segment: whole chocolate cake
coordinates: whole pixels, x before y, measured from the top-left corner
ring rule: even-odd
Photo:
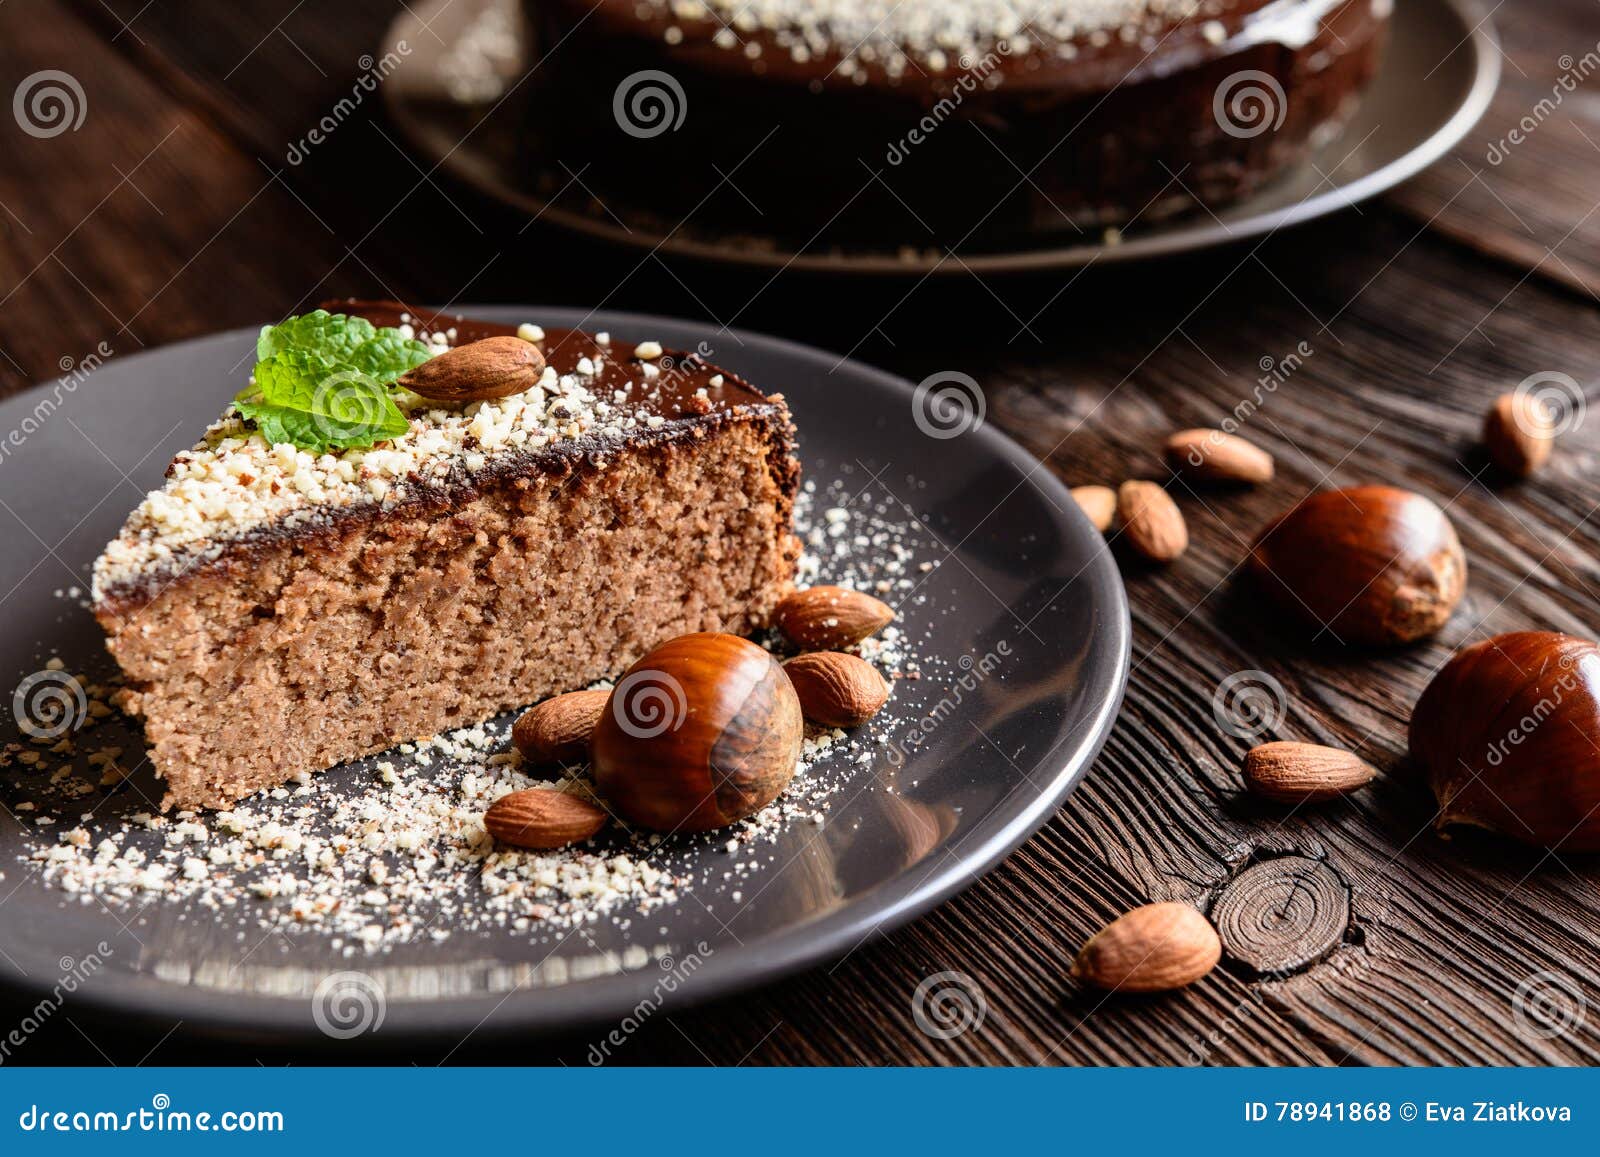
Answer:
[[[1253,191],[1342,124],[1374,70],[1393,0],[527,0],[540,67],[531,130],[545,162],[558,162],[613,213],[646,208],[671,226],[690,216],[703,227],[888,247],[973,247],[1027,235],[1066,234],[1168,216],[1202,204],[1216,209]]]

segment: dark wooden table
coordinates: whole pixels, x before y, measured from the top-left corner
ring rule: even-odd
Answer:
[[[280,315],[302,303],[346,292],[434,301],[527,301],[638,309],[727,321],[841,350],[915,378],[958,367],[983,383],[991,415],[1072,484],[1163,476],[1155,448],[1174,427],[1215,424],[1251,388],[1263,359],[1314,351],[1250,423],[1249,433],[1278,456],[1279,479],[1259,491],[1222,496],[1174,487],[1195,542],[1176,567],[1127,574],[1137,637],[1124,715],[1092,773],[1051,824],[991,875],[928,917],[839,963],[737,999],[649,1022],[620,1053],[621,1061],[705,1063],[1594,1063],[1600,1060],[1600,1008],[1556,1036],[1521,1028],[1512,1003],[1520,984],[1592,995],[1600,981],[1600,864],[1481,838],[1437,839],[1431,798],[1404,757],[1406,724],[1418,691],[1454,647],[1499,631],[1533,627],[1600,633],[1599,418],[1570,435],[1536,481],[1507,486],[1484,474],[1473,443],[1487,402],[1536,371],[1561,370],[1593,389],[1600,353],[1600,77],[1591,77],[1497,167],[1485,154],[1600,38],[1595,0],[1506,0],[1497,6],[1507,73],[1491,114],[1456,153],[1397,193],[1323,223],[1193,259],[1087,275],[855,285],[646,260],[534,227],[431,177],[400,151],[373,98],[297,167],[284,154],[350,87],[393,11],[383,0],[331,4],[12,0],[0,8],[0,89],[39,69],[66,68],[85,86],[89,112],[78,133],[43,141],[0,129],[0,391],[16,391],[107,342],[118,354]],[[1470,592],[1441,638],[1408,650],[1364,656],[1299,641],[1233,581],[1249,536],[1272,514],[1317,486],[1374,481],[1413,487],[1446,503],[1472,561]],[[1264,980],[1236,960],[1182,995],[1102,1001],[1069,980],[1066,966],[1087,934],[1123,909],[1157,898],[1295,908],[1291,892],[1315,885],[1320,905],[1310,961],[1288,976]],[[1379,781],[1347,802],[1285,814],[1243,800],[1237,766],[1246,743],[1218,732],[1211,696],[1227,675],[1264,670],[1290,693],[1279,736],[1351,746],[1382,769]],[[227,1048],[87,1020],[70,1007],[16,1059],[168,1063],[300,1059],[240,1042]],[[920,980],[948,968],[971,974],[988,1004],[981,1027],[945,1042],[917,1031],[910,1002]],[[582,1061],[582,1041],[531,1041],[489,1052],[468,1040],[449,1060]]]

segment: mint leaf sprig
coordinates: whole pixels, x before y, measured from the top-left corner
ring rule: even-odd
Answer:
[[[233,400],[239,415],[255,423],[265,440],[319,453],[335,449],[362,448],[405,434],[410,424],[396,404],[391,383],[432,356],[425,345],[390,327],[377,328],[364,318],[318,310],[263,328],[257,342],[258,359],[251,384]]]

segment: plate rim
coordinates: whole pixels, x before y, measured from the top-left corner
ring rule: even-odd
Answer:
[[[1216,220],[1110,244],[1089,244],[977,254],[945,253],[908,260],[889,254],[828,255],[713,244],[675,235],[616,228],[602,220],[552,204],[536,194],[479,176],[457,153],[459,146],[436,158],[409,116],[402,114],[398,86],[382,86],[385,113],[413,150],[480,195],[571,231],[629,249],[647,250],[735,268],[920,277],[1043,272],[1153,259],[1232,245],[1337,213],[1399,186],[1439,160],[1466,136],[1487,111],[1500,82],[1503,69],[1499,35],[1479,0],[1428,0],[1451,12],[1467,32],[1455,51],[1469,47],[1474,56],[1474,80],[1454,113],[1430,135],[1391,162],[1349,183],[1338,185],[1294,204],[1229,222]],[[394,18],[384,32],[381,47],[386,52],[404,37],[399,32],[419,17],[408,8]]]
[[[979,843],[919,878],[909,868],[824,915],[708,957],[688,982],[660,1000],[656,1011],[676,1011],[767,985],[873,943],[976,883],[1051,819],[1100,754],[1118,718],[1130,674],[1133,629],[1126,589],[1113,556],[1054,471],[1001,429],[984,422],[965,434],[983,444],[993,458],[1014,464],[1079,538],[1095,540],[1094,561],[1081,572],[1104,611],[1094,648],[1114,656],[1111,685],[1098,687],[1078,739],[1058,741],[1023,777],[1043,784],[1015,807],[1001,803],[968,834]],[[164,981],[145,971],[107,971],[72,995],[75,1008],[163,1024],[176,1019],[197,1036],[247,1036],[262,1043],[322,1042],[360,1048],[430,1040],[465,1029],[488,1040],[516,1032],[571,1032],[622,1016],[657,989],[655,973],[640,969],[554,987],[532,987],[434,1000],[405,999],[387,1003],[381,1032],[336,1042],[316,1031],[306,999],[218,989]],[[716,325],[711,322],[629,311],[497,304],[453,305],[444,312],[489,318],[539,317],[556,324],[582,324],[621,330]],[[779,336],[739,327],[726,331],[741,345],[756,346],[836,375],[843,367],[888,393],[902,395],[908,415],[916,387],[907,379],[854,358]],[[250,341],[260,326],[244,326],[139,351],[116,364],[168,357],[195,346]],[[50,984],[0,975],[0,990],[29,997],[50,992]],[[0,401],[0,417],[51,384],[48,378]],[[1071,743],[1064,759],[1056,753]],[[562,993],[558,1002],[543,994]]]

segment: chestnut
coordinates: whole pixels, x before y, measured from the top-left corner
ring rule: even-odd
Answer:
[[[1438,829],[1458,824],[1482,827],[1529,844],[1565,851],[1600,851],[1600,645],[1558,632],[1529,632],[1503,634],[1460,650],[1433,679],[1414,708],[1408,743],[1413,760],[1425,771],[1439,804]]]
[[[1255,540],[1249,560],[1252,573],[1287,610],[1328,630],[1342,641],[1370,645],[1404,644],[1438,631],[1449,618],[1466,588],[1466,561],[1456,532],[1441,508],[1421,495],[1388,486],[1366,486],[1316,492],[1270,523]]]
[[[738,636],[700,632],[673,639],[645,655],[619,679],[593,731],[591,756],[596,787],[613,809],[628,823],[653,830],[699,832],[722,827],[751,815],[775,799],[793,779],[799,761],[804,728],[799,697],[781,665],[764,649]]]

